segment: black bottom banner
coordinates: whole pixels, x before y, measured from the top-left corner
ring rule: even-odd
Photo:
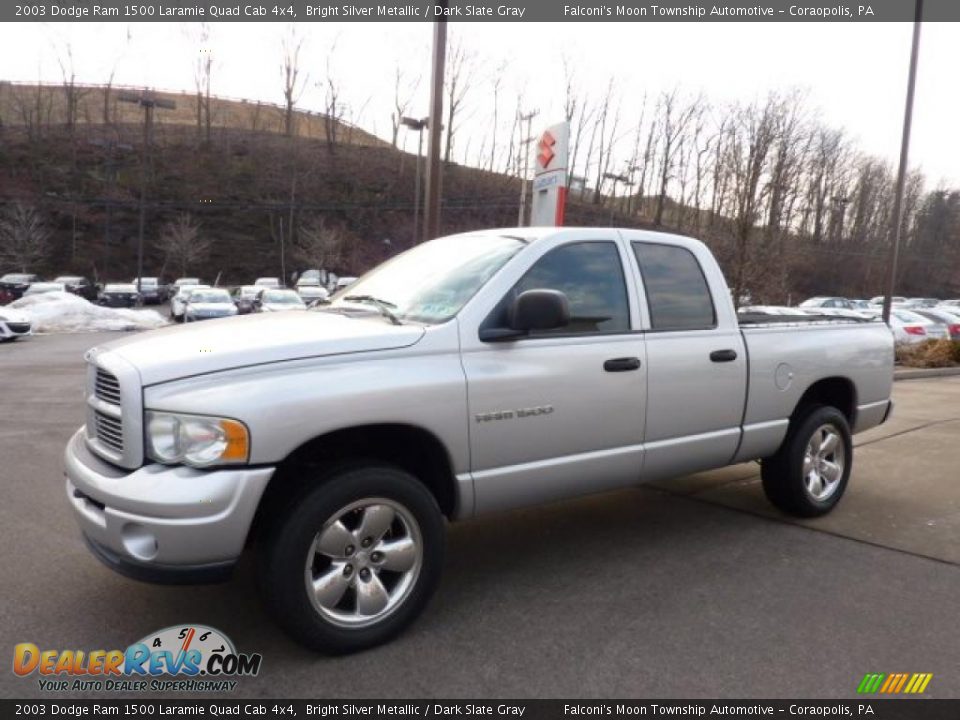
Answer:
[[[284,700],[250,699],[213,700],[188,699],[89,700],[81,699],[0,700],[0,718],[60,718],[109,716],[132,718],[172,717],[239,718],[350,718],[369,719],[483,717],[534,720],[564,718],[587,720],[594,718],[786,717],[797,718],[850,718],[956,720],[960,717],[960,700],[914,699],[864,699],[829,701],[789,700],[643,700],[381,700]]]

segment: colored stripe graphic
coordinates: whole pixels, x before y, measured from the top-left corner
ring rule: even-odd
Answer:
[[[894,673],[890,674],[878,673],[866,673],[857,688],[857,694],[870,694],[874,693],[889,694],[920,694],[924,692],[932,679],[932,673]]]
[[[885,675],[881,673],[867,673],[864,677],[857,689],[857,693],[875,693],[879,688],[881,683],[884,679]]]

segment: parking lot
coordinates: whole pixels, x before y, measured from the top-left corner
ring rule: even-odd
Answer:
[[[83,421],[84,350],[118,334],[42,335],[0,348],[3,419],[0,424],[2,582],[5,588],[0,646],[8,654],[17,642],[33,642],[42,648],[121,649],[152,631],[179,623],[207,623],[227,633],[242,652],[261,652],[265,658],[259,677],[241,680],[236,697],[798,697],[849,698],[866,672],[932,672],[927,696],[952,698],[960,693],[957,657],[960,635],[955,613],[960,589],[960,376],[896,382],[893,420],[856,438],[857,458],[848,494],[832,516],[800,523],[776,514],[762,497],[758,465],[748,464],[625,491],[472,521],[451,527],[446,572],[437,596],[421,620],[392,644],[347,658],[316,657],[284,637],[260,610],[250,565],[242,565],[230,583],[201,587],[159,587],[127,580],[102,567],[84,548],[64,497],[61,454],[67,439]],[[36,678],[18,679],[10,671],[0,674],[0,695],[39,696]]]

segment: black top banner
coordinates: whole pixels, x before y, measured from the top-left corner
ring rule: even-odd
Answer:
[[[176,21],[180,22],[247,21],[276,22],[393,21],[516,22],[566,21],[573,22],[622,21],[647,22],[901,22],[914,20],[915,0],[866,0],[854,3],[831,0],[800,2],[788,0],[768,0],[728,2],[691,2],[664,0],[657,2],[597,2],[593,0],[501,0],[497,2],[449,0],[437,2],[358,0],[343,3],[318,0],[277,0],[252,3],[229,0],[206,1],[190,0],[27,0],[0,3],[0,21],[89,22]],[[922,20],[934,22],[960,21],[960,0],[924,0]]]
[[[128,718],[186,717],[219,718],[351,718],[362,720],[413,720],[425,718],[488,718],[521,720],[583,720],[639,718],[817,718],[859,718],[879,720],[956,720],[960,711],[960,700],[910,699],[896,700],[865,697],[852,700],[556,700],[326,700],[233,699],[221,700],[199,699],[74,700],[68,699],[0,700],[0,718],[29,717],[55,718],[62,717],[122,716]]]

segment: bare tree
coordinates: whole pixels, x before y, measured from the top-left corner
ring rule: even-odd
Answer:
[[[407,113],[413,98],[419,86],[421,76],[411,79],[406,79],[398,61],[395,72],[393,111],[391,113],[391,121],[392,143],[394,147],[398,146],[399,131],[404,117]]]
[[[614,82],[611,77],[608,82],[606,91],[599,105],[599,137],[596,181],[593,198],[593,204],[599,204],[602,198],[601,191],[605,175],[609,172],[620,116],[619,101],[615,110],[611,106],[615,99]]]
[[[195,222],[189,213],[181,213],[176,219],[164,225],[157,243],[158,248],[165,254],[165,262],[173,262],[179,269],[181,276],[186,276],[188,272],[194,265],[207,257],[212,244],[211,240],[200,236],[200,224]]]
[[[345,108],[342,98],[341,86],[335,76],[332,63],[336,52],[336,40],[333,41],[327,54],[325,66],[325,80],[317,85],[324,90],[325,103],[324,120],[325,134],[328,152],[333,153],[336,147],[338,130],[341,126]]]
[[[685,105],[681,101],[677,88],[661,94],[659,104],[660,126],[660,185],[654,221],[655,226],[662,225],[668,187],[676,159],[675,154],[676,146],[691,119],[702,102],[702,98],[698,96]]]
[[[5,265],[16,267],[22,272],[30,270],[45,259],[49,248],[50,232],[41,214],[35,207],[18,202],[15,202],[4,210],[0,216],[0,260]]]
[[[296,26],[291,23],[286,36],[281,40],[282,56],[282,62],[280,67],[285,105],[284,135],[291,137],[296,133],[294,109],[305,88],[308,78],[305,74],[302,78],[300,54],[305,40],[297,35]]]
[[[65,104],[64,123],[68,133],[72,138],[75,132],[78,115],[79,102],[89,89],[77,86],[73,52],[71,43],[65,42],[57,58],[61,73],[62,81],[62,88]]]
[[[197,134],[208,146],[211,140],[211,87],[213,64],[213,54],[211,46],[211,27],[209,23],[201,23],[196,26],[194,38],[197,48],[197,57],[194,64],[194,78],[196,93],[196,112]]]
[[[307,268],[316,269],[332,270],[341,264],[345,255],[346,243],[346,233],[342,226],[328,225],[326,218],[321,216],[301,222],[297,239],[293,247],[293,253],[296,259],[304,264]]]
[[[443,162],[447,163],[451,160],[458,119],[463,109],[463,103],[472,78],[474,57],[461,42],[457,41],[452,46],[448,55],[445,84],[446,104],[446,138]]]
[[[732,173],[735,251],[732,286],[734,301],[737,305],[748,289],[749,273],[754,268],[747,268],[750,261],[749,247],[754,228],[760,216],[762,200],[761,181],[768,167],[770,151],[775,138],[776,128],[776,100],[770,98],[763,106],[756,103],[749,106],[735,109],[735,122],[730,125],[727,159]]]

